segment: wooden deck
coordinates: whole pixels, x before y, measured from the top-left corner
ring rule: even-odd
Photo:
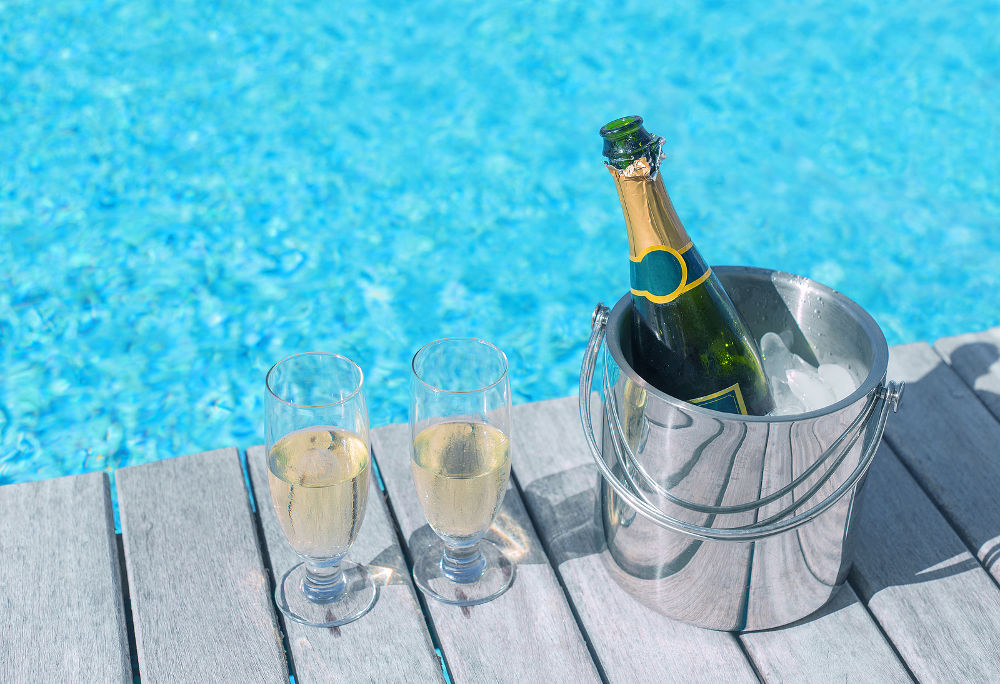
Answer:
[[[0,682],[224,682],[325,682],[329,681],[580,682],[679,681],[683,682],[1000,681],[1000,329],[892,348],[888,378],[907,383],[899,413],[889,416],[885,439],[867,480],[853,569],[843,590],[822,611],[785,628],[741,634],[708,631],[669,620],[636,602],[609,579],[591,536],[597,477],[579,425],[575,397],[518,406],[514,410],[514,477],[491,535],[519,564],[516,582],[507,594],[487,605],[459,609],[425,600],[413,588],[407,565],[409,545],[431,534],[420,512],[409,474],[406,426],[394,425],[373,431],[373,450],[385,491],[370,498],[363,528],[350,556],[369,565],[381,588],[373,611],[355,623],[332,629],[306,628],[282,619],[271,599],[274,582],[295,561],[269,505],[263,447],[246,450],[247,479],[236,447],[122,469],[115,474],[122,532],[114,534],[108,475],[97,473],[0,487]]]

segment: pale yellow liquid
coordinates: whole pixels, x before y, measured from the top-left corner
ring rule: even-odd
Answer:
[[[414,454],[411,466],[416,490],[429,524],[438,534],[455,538],[467,538],[481,535],[491,525],[505,493],[510,471],[509,440],[503,432],[487,424],[464,422],[436,424],[423,430],[414,439]]]
[[[336,428],[321,426],[293,432],[279,440],[272,448],[269,457],[269,483],[274,507],[280,526],[293,549],[300,554],[315,558],[329,558],[345,553],[355,539],[363,520],[369,485],[369,450],[362,438],[352,432]]]

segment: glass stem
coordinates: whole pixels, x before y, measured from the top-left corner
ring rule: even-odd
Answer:
[[[485,568],[485,560],[479,548],[478,540],[470,545],[451,545],[446,542],[441,562],[441,568],[444,575],[453,582],[466,584],[477,581],[481,576]]]
[[[345,593],[347,585],[346,578],[340,563],[340,558],[335,561],[309,561],[305,563],[306,572],[302,584],[302,590],[307,599],[315,603],[329,603],[337,600]]]

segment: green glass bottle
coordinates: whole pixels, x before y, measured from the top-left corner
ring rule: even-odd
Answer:
[[[763,416],[773,409],[773,399],[757,345],[719,281],[693,245],[675,211],[658,172],[662,139],[646,132],[641,116],[627,116],[610,122],[599,131],[604,140],[603,153],[619,194],[629,238],[633,329],[630,360],[634,370],[652,386],[672,396],[718,411]]]

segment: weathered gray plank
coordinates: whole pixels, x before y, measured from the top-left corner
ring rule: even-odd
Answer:
[[[898,413],[890,417],[886,429],[886,438],[898,455],[914,473],[936,504],[994,578],[1000,581],[1000,510],[996,495],[1000,482],[1000,424],[978,399],[974,393],[926,342],[891,348],[888,377],[906,382],[905,393]]]
[[[871,682],[875,684],[913,681],[906,669],[900,662],[850,585],[845,585],[825,607],[815,613],[793,624],[772,630],[744,633],[740,637],[762,676],[766,682]]]
[[[489,603],[465,608],[445,605],[430,598],[426,602],[453,679],[457,682],[534,681],[569,681],[577,683],[600,680],[562,591],[546,559],[518,494],[512,485],[507,492],[500,512],[488,535],[517,560],[518,566],[514,583],[506,593]],[[375,454],[392,507],[408,545],[412,548],[434,534],[426,523],[411,480],[408,426],[402,423],[373,430],[373,443]],[[519,458],[535,458],[536,454],[522,454],[514,443],[511,462],[517,463]],[[515,418],[513,428],[515,435],[520,428]]]
[[[757,678],[733,634],[709,631],[671,620],[640,603],[617,584],[608,572],[608,564],[613,563],[596,535],[595,516],[598,476],[582,434],[575,397],[514,406],[514,471],[552,562],[556,566],[592,646],[609,681],[757,682]]]
[[[353,623],[329,629],[307,627],[290,620],[284,620],[297,681],[305,683],[316,681],[369,681],[390,682],[443,680],[443,675],[409,577],[409,573],[377,483],[373,477],[362,529],[347,557],[355,562],[367,564],[380,586],[377,603],[369,613]],[[283,536],[270,499],[265,447],[257,445],[246,452],[271,567],[277,581],[294,565],[300,561]]]
[[[996,681],[1000,668],[1000,591],[884,442],[868,475],[866,495],[857,531],[855,564],[850,579],[914,675],[921,681],[978,682]]]
[[[119,561],[106,473],[94,473],[0,487],[0,681],[132,682]]]
[[[229,448],[125,468],[116,472],[120,515],[140,673],[144,684],[151,682],[249,681],[287,683],[288,677],[282,645],[261,557],[237,450]]]
[[[1000,326],[986,331],[939,339],[934,344],[935,349],[975,392],[979,398],[997,419],[1000,419]]]

